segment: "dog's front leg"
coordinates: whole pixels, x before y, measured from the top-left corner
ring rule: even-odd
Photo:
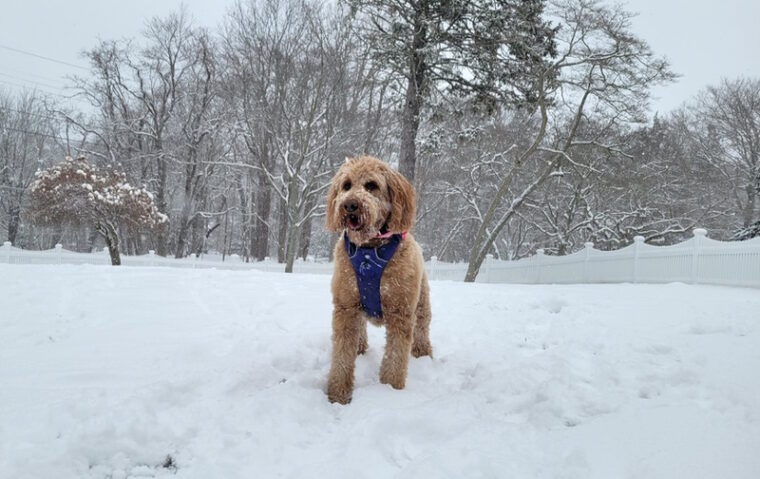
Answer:
[[[389,384],[396,389],[403,389],[405,386],[408,364],[413,338],[414,317],[412,311],[398,311],[383,315],[386,322],[386,346],[380,370],[380,383]]]
[[[336,306],[333,311],[332,356],[331,366],[328,378],[327,392],[329,401],[346,404],[351,401],[353,389],[355,363],[360,343],[361,329],[364,325],[355,308],[340,308]]]

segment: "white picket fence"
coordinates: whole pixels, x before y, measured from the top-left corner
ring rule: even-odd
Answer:
[[[705,229],[695,229],[693,238],[679,244],[668,246],[645,245],[643,237],[636,237],[633,245],[614,251],[601,251],[593,249],[593,243],[586,243],[584,250],[565,256],[548,256],[540,249],[535,256],[516,261],[496,261],[489,255],[481,268],[477,281],[489,283],[527,283],[536,284],[559,283],[662,283],[675,282],[760,287],[760,238],[739,242],[722,242],[707,238]],[[282,273],[284,265],[271,261],[245,263],[236,255],[228,256],[223,262],[219,256],[209,255],[179,259],[159,257],[152,253],[139,256],[122,256],[122,264],[129,266],[163,266],[193,268],[252,269]],[[107,252],[78,253],[65,250],[58,244],[55,249],[44,251],[20,250],[6,242],[0,249],[0,263],[33,264],[111,264]],[[449,280],[462,281],[468,266],[463,263],[454,264],[440,262],[434,256],[426,265],[429,278],[433,280]],[[297,261],[294,265],[294,273],[332,274],[331,263]]]
[[[584,250],[565,256],[546,256],[541,249],[534,256],[513,262],[488,262],[481,271],[486,282],[507,283],[617,283],[625,282],[640,283],[660,283],[677,282],[739,286],[760,287],[760,238],[739,242],[723,242],[707,238],[705,229],[695,229],[693,238],[679,244],[667,246],[653,246],[644,243],[644,237],[636,236],[632,245],[616,251],[601,251],[593,249],[593,243],[586,243]]]

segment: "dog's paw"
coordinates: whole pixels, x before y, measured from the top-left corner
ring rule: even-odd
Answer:
[[[385,371],[381,370],[380,379],[380,383],[385,384],[389,384],[395,389],[399,390],[405,388],[405,382],[406,378],[404,374],[395,373],[390,371]]]
[[[411,352],[412,356],[416,358],[427,356],[432,357],[432,346],[428,343],[424,344],[413,344]]]
[[[350,403],[352,399],[352,394],[342,394],[338,393],[336,394],[328,392],[328,401],[331,403],[338,403],[344,405],[346,405]]]
[[[350,377],[341,376],[339,375],[332,374],[328,379],[327,394],[329,402],[334,403],[347,404],[351,402],[353,390],[353,382]]]

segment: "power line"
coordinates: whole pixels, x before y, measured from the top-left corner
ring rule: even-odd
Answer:
[[[35,57],[41,59],[52,62],[68,66],[82,70],[88,71],[88,69],[82,66],[59,60],[41,55],[35,53],[22,50],[0,44],[0,48],[29,56]]]
[[[62,119],[51,116],[45,115],[28,111],[20,110],[8,107],[0,106],[0,110],[10,111],[24,115],[27,115],[35,117],[47,119],[56,121],[60,121]]]
[[[61,93],[57,93],[42,89],[38,87],[33,87],[0,79],[0,87],[4,86],[3,84],[18,88],[29,89],[39,94],[41,98],[49,97],[50,100],[63,107],[67,107],[78,112],[86,112],[90,106],[86,100],[82,97],[80,93],[73,93],[69,95],[65,95]],[[0,94],[1,96],[4,89],[0,88]],[[31,112],[22,112],[31,114]]]
[[[5,126],[1,126],[0,130],[5,130],[34,135],[54,139],[64,142],[81,142],[81,140],[72,139],[63,137],[56,135],[46,133],[38,132],[27,130],[11,127]],[[83,141],[83,143],[96,144],[91,141]]]
[[[50,138],[62,141],[69,141],[71,140],[55,135],[46,133],[38,132],[27,130],[11,127],[6,126],[2,126],[0,129],[3,130],[7,130],[21,133]]]
[[[18,82],[2,79],[0,79],[0,83],[2,83],[13,87],[22,88],[40,91],[42,93],[57,96],[63,96],[62,94],[49,91],[37,86],[27,85]]]
[[[8,74],[0,72],[0,75],[9,78],[19,81],[25,82],[37,85],[43,87],[64,91],[66,90],[66,87],[62,87],[48,84],[44,83],[34,80],[27,79],[13,75]]]
[[[40,91],[40,92],[48,95],[55,96],[68,100],[72,100],[74,97],[74,95],[65,95],[61,93],[58,93],[43,89],[43,87],[36,86],[34,87],[11,81],[0,79],[0,83],[12,86],[12,87],[29,89],[30,88]]]
[[[63,80],[69,80],[66,76],[61,75],[53,77],[54,76],[40,75],[40,74],[22,70],[8,66],[9,65],[3,65],[2,69],[6,71],[17,75],[21,75],[25,77],[34,77],[38,79],[46,82],[50,82],[57,83]]]

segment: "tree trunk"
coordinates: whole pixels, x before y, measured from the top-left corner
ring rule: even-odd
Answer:
[[[190,250],[199,256],[206,253],[208,250],[207,240],[213,231],[208,229],[208,219],[200,215],[197,215],[192,222],[192,233],[190,242],[191,246]]]
[[[301,227],[300,237],[299,256],[305,261],[307,258],[309,250],[312,231],[312,218],[307,219]]]
[[[475,257],[475,258],[471,260],[468,264],[468,268],[465,275],[464,282],[474,282],[477,277],[480,268],[483,260],[479,257]],[[485,257],[485,255],[482,256]]]
[[[754,184],[749,184],[745,186],[745,190],[747,197],[747,202],[743,212],[742,211],[743,225],[747,229],[754,221],[755,215],[756,203],[757,191]]]
[[[424,60],[424,49],[427,45],[427,32],[426,23],[428,2],[424,1],[415,10],[415,26],[413,42],[413,48],[409,64],[410,68],[407,79],[407,87],[402,116],[399,165],[399,172],[414,184],[416,161],[416,139],[419,127],[419,117],[421,108],[423,91],[426,74],[426,64]]]
[[[159,153],[159,158],[157,159],[158,179],[158,185],[156,197],[156,205],[159,211],[168,215],[168,210],[166,197],[167,167],[166,161],[163,157],[163,153]],[[160,256],[166,256],[168,252],[168,236],[170,229],[168,223],[165,228],[160,229],[156,237],[156,253]]]
[[[251,236],[251,255],[258,261],[262,261],[268,255],[269,247],[269,227],[268,223],[271,211],[271,190],[265,178],[260,177],[256,196],[255,207],[256,215],[252,218],[253,230]]]
[[[96,228],[88,232],[88,252],[92,253],[95,249],[95,245],[99,232],[100,231]]]
[[[112,241],[106,240],[112,265],[117,266],[121,265],[120,256],[118,249],[118,241],[115,237]]]
[[[109,252],[112,266],[117,266],[121,265],[118,236],[116,230],[113,225],[108,222],[98,223],[96,226],[97,231],[102,235],[104,239]]]
[[[296,255],[296,251],[298,247],[298,241],[300,234],[299,228],[295,225],[289,228],[287,245],[286,256],[286,264],[285,273],[293,273],[293,267]]]
[[[416,161],[416,138],[419,126],[419,115],[420,107],[415,85],[414,80],[410,79],[408,83],[406,97],[402,114],[399,165],[399,172],[404,176],[412,183],[414,182],[414,177]]]
[[[299,237],[299,250],[297,255],[305,260],[307,258],[311,242],[312,228],[314,216],[310,216],[302,222]],[[319,200],[315,197],[311,197],[307,201],[303,211],[311,211],[315,205],[315,202]]]
[[[280,214],[277,249],[278,255],[278,263],[284,263],[286,259],[287,241],[287,235],[289,227],[288,214],[287,210],[288,206],[285,201],[280,201]]]
[[[252,235],[253,224],[254,220],[251,214],[250,202],[248,200],[248,195],[243,186],[240,176],[237,181],[237,189],[240,206],[240,213],[242,218],[240,243],[242,251],[243,261],[248,262],[253,250],[253,243],[250,239]],[[228,239],[230,244],[232,241],[231,237],[235,230],[234,223],[230,233],[227,229],[228,224],[225,218],[225,245],[226,253],[230,253],[227,249]],[[228,214],[224,216],[227,218]]]
[[[9,219],[7,231],[8,235],[8,240],[10,243],[15,245],[20,223],[20,209],[17,205],[13,205],[10,209],[9,214]]]
[[[179,219],[180,223],[180,226],[177,237],[177,243],[175,251],[175,258],[183,258],[186,254],[186,246],[188,233],[190,229],[192,221],[189,218],[191,210],[191,206],[189,198],[186,196],[184,205]]]

